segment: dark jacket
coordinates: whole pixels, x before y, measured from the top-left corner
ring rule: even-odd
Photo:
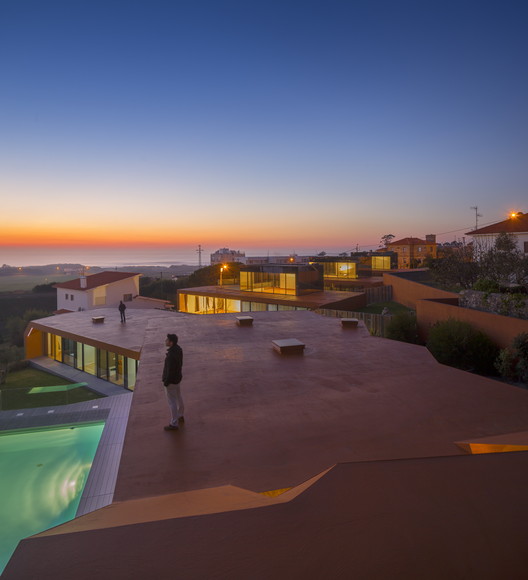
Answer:
[[[177,344],[175,344],[167,350],[163,371],[162,380],[165,386],[172,384],[179,384],[182,379],[182,375],[183,353],[181,347]]]

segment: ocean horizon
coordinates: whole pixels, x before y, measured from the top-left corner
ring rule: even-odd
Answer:
[[[118,247],[103,248],[99,247],[74,247],[70,248],[62,247],[36,246],[32,247],[8,246],[0,246],[0,265],[6,265],[16,267],[41,266],[49,264],[66,264],[70,263],[93,267],[111,268],[133,266],[160,266],[183,265],[198,266],[200,262],[196,248],[184,247]],[[278,248],[269,249],[261,248],[230,248],[244,252],[248,256],[260,256],[267,255],[271,256],[288,255],[295,253],[299,255],[314,255],[320,251],[312,248],[304,248],[297,250]],[[202,251],[201,265],[206,266],[210,264],[210,255],[220,248],[206,249]],[[344,251],[331,248],[327,252],[339,252]]]

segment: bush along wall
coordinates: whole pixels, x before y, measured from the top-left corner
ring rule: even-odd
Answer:
[[[495,364],[496,368],[503,377],[508,380],[521,382],[528,386],[528,333],[521,333],[514,338],[511,346],[501,350]]]
[[[438,362],[461,369],[487,375],[497,375],[497,370],[494,364],[499,353],[499,349],[486,334],[473,328],[469,323],[453,319],[436,323],[430,330],[427,342],[427,348],[431,352]]]

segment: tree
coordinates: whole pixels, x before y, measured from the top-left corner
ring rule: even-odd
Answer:
[[[392,241],[395,237],[393,234],[386,234],[382,236],[380,242],[380,246],[387,248],[388,246]]]
[[[518,285],[522,285],[528,282],[528,259],[524,257],[517,245],[514,237],[510,234],[504,233],[500,233],[496,239],[493,247],[481,253],[479,257],[479,261],[481,268],[482,276],[500,286],[508,286],[512,284]]]
[[[20,347],[24,346],[24,331],[30,321],[33,320],[47,317],[51,315],[49,312],[33,309],[26,310],[22,316],[15,316],[8,318],[5,324],[5,334],[8,341],[13,345]]]
[[[22,349],[19,348],[13,345],[4,344],[0,344],[0,384],[4,384],[9,370],[9,365],[12,363],[22,359]]]
[[[497,237],[493,246],[488,248],[470,245],[459,248],[444,248],[443,257],[432,261],[429,266],[434,280],[440,284],[447,286],[454,286],[463,289],[473,288],[477,282],[477,288],[495,288],[506,287],[512,284],[521,285],[528,283],[528,257],[524,257],[511,234],[501,233]]]
[[[220,268],[224,265],[218,264],[207,266],[197,270],[189,276],[187,283],[188,287],[192,287],[212,285],[216,285],[220,277]],[[229,279],[235,279],[239,278],[241,264],[237,262],[232,262],[225,265],[227,268],[223,275],[224,280]]]
[[[461,289],[470,289],[478,279],[481,271],[479,263],[474,258],[472,246],[466,246],[458,250],[445,250],[444,257],[431,261],[429,265],[432,277],[438,284],[449,287],[455,286]]]

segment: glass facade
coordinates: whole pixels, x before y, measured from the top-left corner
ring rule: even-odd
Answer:
[[[240,271],[240,289],[244,291],[260,292],[276,294],[291,295],[296,295],[296,273],[260,271]]]
[[[372,270],[391,270],[391,260],[390,256],[372,256]]]
[[[324,270],[324,277],[327,278],[346,278],[344,279],[357,278],[358,277],[357,270],[357,262],[323,262]]]
[[[62,363],[98,377],[102,379],[124,387],[130,390],[134,389],[139,361],[114,352],[102,349],[53,334],[47,332],[45,342],[48,357]]]
[[[243,312],[276,311],[297,310],[306,310],[306,308],[286,305],[269,304],[251,301],[239,300],[209,296],[202,296],[180,292],[179,297],[179,311],[194,314],[238,313]]]

